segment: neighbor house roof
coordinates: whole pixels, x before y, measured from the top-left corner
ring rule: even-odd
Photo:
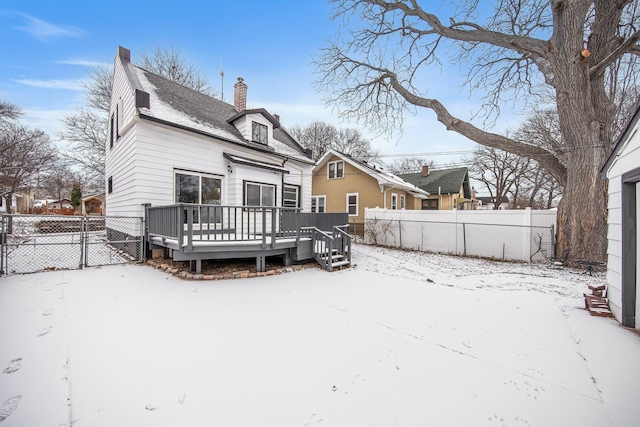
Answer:
[[[419,198],[427,198],[430,194],[426,191],[421,189],[392,173],[362,161],[357,160],[346,154],[330,149],[319,159],[317,164],[313,171],[314,173],[324,166],[328,160],[335,156],[340,158],[377,180],[379,185],[388,187],[401,189],[409,193],[413,196]]]
[[[491,203],[496,203],[496,197],[477,197],[476,199],[482,202],[483,206]],[[509,203],[509,200],[507,196],[502,196],[500,200],[500,203]]]
[[[424,177],[420,172],[416,173],[404,174],[399,175],[399,177],[411,183],[432,194],[454,194],[460,191],[462,185],[464,189],[464,198],[471,198],[469,183],[468,169],[465,166],[460,168],[434,170],[429,172],[428,176]]]
[[[270,153],[312,164],[314,163],[305,155],[304,150],[300,145],[280,124],[278,120],[264,109],[246,110],[238,113],[232,105],[171,81],[131,64],[128,59],[120,56],[132,89],[149,94],[148,106],[138,106],[138,111],[141,118],[166,124],[248,147],[260,151]],[[273,135],[274,139],[269,141],[269,145],[260,144],[245,139],[232,122],[247,114],[261,114],[273,124]]]

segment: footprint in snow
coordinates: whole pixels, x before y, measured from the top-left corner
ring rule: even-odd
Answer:
[[[52,309],[48,309],[46,310],[41,314],[44,316],[48,316],[52,315],[54,310]]]
[[[11,360],[8,365],[3,371],[3,373],[8,374],[14,373],[14,372],[18,371],[21,367],[21,363],[22,359],[20,358],[16,358],[18,359]]]
[[[17,409],[18,403],[22,397],[21,395],[17,395],[6,400],[0,407],[0,422],[2,422],[6,419]]]
[[[37,334],[37,337],[41,337],[48,334],[51,331],[52,327],[53,326],[48,326],[44,328],[43,328],[40,333]]]

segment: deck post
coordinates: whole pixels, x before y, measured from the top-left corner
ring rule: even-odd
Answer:
[[[263,255],[256,257],[256,272],[265,272],[265,256]]]

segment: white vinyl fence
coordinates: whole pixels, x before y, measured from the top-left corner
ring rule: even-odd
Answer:
[[[365,209],[365,243],[405,248],[415,250],[500,259],[533,262],[543,261],[554,256],[556,214],[556,210],[533,210],[528,208],[524,210],[466,211],[451,210],[443,211],[403,210],[374,209]]]

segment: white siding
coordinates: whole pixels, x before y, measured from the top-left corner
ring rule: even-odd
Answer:
[[[617,320],[621,322],[621,317],[622,257],[622,187],[622,175],[627,172],[640,166],[640,134],[637,123],[635,128],[632,132],[628,141],[622,146],[606,174],[609,180],[608,195],[608,244],[607,277],[609,306]]]
[[[273,156],[169,127],[140,120],[128,134],[123,143],[114,148],[112,155],[113,161],[107,172],[113,176],[114,193],[108,196],[107,208],[109,215],[143,215],[143,203],[155,205],[168,205],[174,203],[174,170],[179,169],[221,176],[223,181],[222,204],[227,205],[243,205],[243,181],[269,183],[277,186],[277,204],[281,205],[282,173],[269,170],[230,162],[222,156],[226,153],[274,164],[282,164],[283,160]],[[310,207],[311,166],[289,161],[284,166],[291,169],[291,174],[285,174],[285,182],[302,185],[306,195],[302,202],[304,206]],[[291,167],[295,163],[303,170],[304,178],[298,169]],[[135,147],[130,141],[135,138]],[[233,172],[227,171],[230,164]]]

